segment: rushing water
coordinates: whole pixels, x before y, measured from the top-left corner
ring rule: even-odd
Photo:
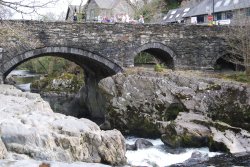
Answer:
[[[221,153],[209,152],[208,148],[201,148],[181,149],[176,149],[174,150],[166,147],[160,139],[156,139],[154,140],[150,139],[146,139],[151,142],[154,146],[146,149],[142,149],[135,151],[127,151],[126,154],[127,159],[129,164],[133,166],[145,166],[149,167],[152,166],[156,166],[163,167],[175,164],[182,163],[190,158],[191,158],[192,153],[198,151],[203,154],[208,154],[209,157],[213,157],[217,155],[221,155],[219,154]],[[126,142],[128,144],[134,144],[137,138],[135,137],[127,137]]]
[[[202,148],[180,149],[172,149],[165,146],[160,139],[152,140],[153,139],[148,139],[154,146],[150,148],[133,151],[127,151],[126,154],[128,164],[132,166],[161,167],[169,166],[170,165],[182,163],[187,160],[191,157],[192,153],[198,151],[204,155],[206,154],[210,157],[208,161],[196,164],[189,165],[191,166],[200,167],[213,165],[214,166],[250,166],[250,154],[241,155],[237,156],[226,154],[222,154],[208,151],[208,148]],[[22,70],[14,70],[10,74],[14,79],[18,88],[24,91],[30,91],[30,83],[34,80],[40,78],[40,75],[35,74],[28,71]],[[67,99],[67,97],[47,97],[43,98],[50,103],[52,109],[56,112],[60,112],[64,113],[66,112],[61,110],[65,109],[65,104],[71,99]],[[134,144],[137,138],[135,137],[126,137],[126,144]]]

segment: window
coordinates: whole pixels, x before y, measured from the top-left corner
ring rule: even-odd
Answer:
[[[197,16],[197,23],[204,23],[204,16],[203,15],[201,16]]]
[[[222,13],[216,13],[215,16],[215,20],[222,20]]]
[[[249,16],[250,16],[250,8],[247,8],[246,11],[246,15]]]
[[[232,19],[233,17],[233,12],[231,11],[229,11],[225,13],[225,19]]]

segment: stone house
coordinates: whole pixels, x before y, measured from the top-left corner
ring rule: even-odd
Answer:
[[[211,21],[211,15],[213,15],[215,24],[238,24],[246,21],[250,21],[250,0],[202,0],[201,2],[193,6],[189,6],[189,7],[170,10],[167,15],[163,18],[163,22],[165,23],[169,23],[182,22],[188,24],[209,24],[209,16]]]
[[[86,16],[86,21],[96,21],[98,17],[98,16],[112,18],[110,17],[116,16],[120,16],[123,14],[128,14],[132,19],[134,16],[134,12],[132,4],[130,1],[131,0],[88,0],[86,4],[85,10]]]
[[[199,24],[208,24],[209,22],[209,15],[213,15],[214,18],[213,18],[216,24],[238,24],[245,21],[246,20],[250,20],[250,0],[203,0],[203,1],[191,9],[184,17],[186,19],[184,19],[186,23],[195,23],[195,22]],[[194,22],[191,21],[193,20]]]
[[[76,11],[78,18],[79,22],[80,21],[84,19],[85,17],[85,11],[84,13],[85,4],[84,6],[70,5],[69,4],[68,9],[66,15],[66,16],[65,20],[68,21],[73,21],[73,16]]]

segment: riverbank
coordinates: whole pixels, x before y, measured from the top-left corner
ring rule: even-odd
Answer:
[[[210,78],[188,73],[180,72],[171,70],[160,73],[138,69],[129,69],[122,73],[103,79],[99,84],[100,89],[104,93],[107,100],[106,112],[106,122],[111,125],[111,128],[116,128],[126,134],[135,134],[146,137],[161,137],[162,141],[167,145],[174,148],[183,147],[209,147],[210,150],[237,153],[250,151],[250,135],[249,131],[250,113],[250,86],[242,83],[214,78]]]
[[[0,158],[3,158],[11,160],[29,160],[31,159],[49,161],[73,162],[78,161],[94,163],[104,163],[114,165],[120,165],[126,163],[126,159],[125,155],[126,151],[125,146],[125,140],[121,133],[117,130],[101,131],[99,127],[93,122],[84,118],[80,119],[53,112],[48,103],[43,100],[38,94],[23,92],[9,85],[0,85],[0,116],[0,138]]]
[[[166,71],[159,73],[149,70],[140,70],[134,68],[102,80],[99,84],[100,89],[107,101],[105,111],[106,125],[119,129],[125,134],[140,136],[148,136],[162,139],[152,140],[153,146],[142,150],[126,150],[124,137],[117,130],[107,131],[101,131],[99,127],[91,121],[53,113],[49,106],[39,95],[20,91],[8,85],[0,85],[0,98],[4,100],[0,101],[0,116],[0,135],[3,142],[0,146],[0,157],[8,159],[1,162],[6,163],[19,159],[12,164],[31,163],[49,162],[54,165],[79,165],[74,161],[97,162],[111,164],[123,164],[127,163],[132,166],[165,166],[169,165],[178,166],[187,166],[191,165],[225,163],[221,160],[226,156],[230,163],[241,164],[239,160],[234,161],[235,157],[231,157],[227,154],[217,158],[209,158],[211,154],[209,150],[229,152],[233,153],[240,152],[247,152],[249,147],[248,115],[250,102],[249,97],[249,85],[207,77],[193,73]],[[238,118],[231,122],[229,118],[236,118],[236,114]],[[237,121],[243,124],[237,127]],[[116,157],[110,159],[108,155]],[[243,159],[250,156],[247,154]],[[130,143],[130,139],[125,140]],[[120,156],[118,160],[116,154]],[[62,163],[57,161],[67,161]]]

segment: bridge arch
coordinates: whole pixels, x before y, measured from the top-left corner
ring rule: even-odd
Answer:
[[[231,53],[227,52],[224,52],[222,53],[212,61],[213,66],[214,70],[219,71],[217,70],[222,71],[244,71],[245,69],[246,68],[242,65],[241,65],[242,63],[241,64],[237,64],[236,61],[240,62],[243,62],[243,57],[241,60],[240,56],[234,57],[237,59],[233,60],[233,56],[232,58]],[[231,60],[233,61],[230,61]]]
[[[82,50],[82,49],[66,47],[43,47],[45,48],[41,48],[28,51],[18,55],[14,57],[3,65],[3,70],[4,78],[14,69],[19,65],[26,61],[27,61],[34,58],[45,56],[55,56],[64,58],[76,63],[76,64],[80,66],[85,70],[92,73],[93,74],[102,78],[106,77],[110,75],[113,75],[123,70],[119,65],[100,55],[89,51]]]
[[[79,96],[77,96],[78,104],[80,105],[84,104],[84,106],[87,110],[87,114],[92,118],[97,118],[104,119],[104,110],[103,106],[105,105],[105,100],[102,95],[102,94],[98,89],[98,84],[101,79],[115,74],[123,70],[120,66],[106,58],[98,54],[80,49],[76,48],[64,47],[43,47],[45,48],[40,48],[28,51],[24,53],[18,55],[14,57],[3,65],[3,79],[5,80],[8,74],[18,66],[24,62],[34,58],[45,56],[52,56],[64,58],[71,61],[75,63],[84,69],[85,74],[84,78],[85,82],[84,86],[79,90]]]
[[[161,43],[147,43],[135,49],[133,53],[132,52],[133,63],[134,61],[134,60],[137,55],[142,52],[146,52],[163,61],[169,68],[173,69],[175,68],[176,56],[176,55],[172,49],[165,45]]]

